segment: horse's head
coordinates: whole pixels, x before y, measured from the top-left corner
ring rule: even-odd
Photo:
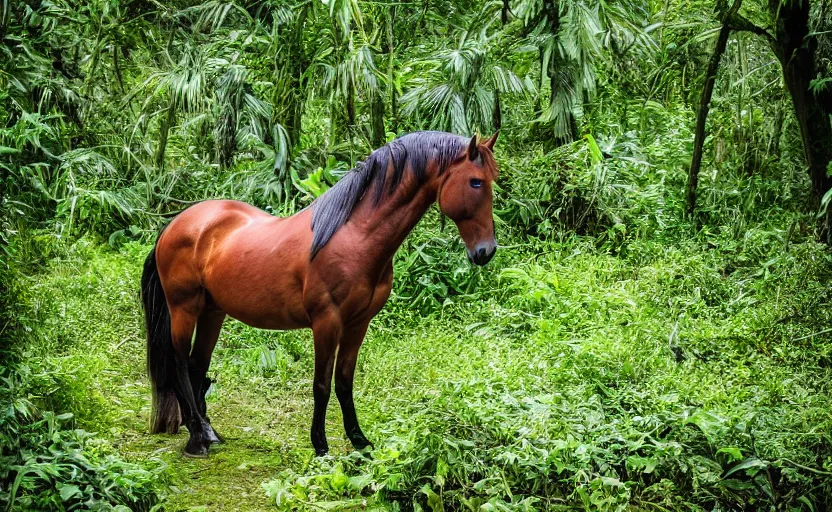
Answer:
[[[466,247],[469,260],[478,265],[484,265],[492,259],[497,248],[492,210],[492,182],[498,177],[497,167],[492,152],[497,136],[497,132],[491,137],[479,144],[476,136],[472,137],[464,156],[448,167],[438,192],[438,201],[441,212],[455,222]]]

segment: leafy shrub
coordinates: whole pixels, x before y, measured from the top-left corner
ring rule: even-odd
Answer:
[[[507,157],[500,167],[504,175],[499,182],[497,213],[505,223],[522,228],[529,235],[542,238],[550,237],[555,228],[581,234],[600,235],[600,244],[608,238],[616,239],[628,233],[638,234],[641,239],[665,227],[669,220],[678,213],[673,208],[676,192],[665,184],[665,171],[652,165],[653,152],[660,148],[652,146],[643,147],[636,143],[634,134],[628,133],[599,142],[589,133],[581,140],[548,153],[535,153],[531,159],[527,156]]]
[[[749,415],[748,421],[736,421],[670,400],[657,406],[644,403],[628,392],[609,395],[590,393],[580,402],[559,392],[539,394],[491,379],[465,381],[446,386],[436,398],[415,408],[412,416],[387,426],[390,430],[407,433],[394,436],[369,459],[358,453],[335,459],[316,460],[302,475],[290,470],[262,486],[280,510],[315,509],[359,510],[380,508],[426,510],[535,510],[542,509],[627,510],[631,505],[664,507],[757,508],[776,502],[785,507],[826,503],[832,486],[832,473],[811,469],[784,458],[770,461],[757,453],[752,440],[755,428],[773,428]]]
[[[26,390],[29,371],[27,367],[0,367],[0,402],[3,406],[0,416],[0,505],[13,510],[158,510],[163,499],[166,484],[165,467],[160,462],[153,463],[148,470],[139,465],[123,461],[107,442],[88,432],[72,428],[72,413],[57,414],[39,409],[33,402]]]
[[[829,325],[828,290],[832,260],[823,245],[810,241],[790,245],[786,252],[776,234],[761,227],[746,245],[727,236],[713,238],[716,250],[699,250],[700,240],[677,246],[637,240],[625,256],[608,254],[589,237],[574,237],[562,243],[541,243],[526,261],[522,252],[478,285],[482,300],[451,304],[421,323],[407,316],[405,304],[396,304],[373,325],[406,324],[402,331],[426,330],[412,334],[375,335],[363,355],[365,379],[392,385],[369,386],[370,439],[381,440],[369,460],[358,454],[313,461],[310,465],[283,471],[263,487],[279,509],[401,510],[758,510],[776,507],[786,510],[820,510],[828,507],[832,480],[832,445],[828,434],[827,393],[812,391],[827,378],[830,340],[822,326]],[[723,267],[742,256],[745,265],[725,274]]]
[[[394,288],[391,300],[393,304],[399,303],[424,312],[435,310],[462,298],[476,298],[481,293],[485,272],[469,263],[465,255],[465,248],[453,223],[448,220],[443,233],[438,229],[436,216],[430,215],[423,223],[408,239],[406,249],[397,252],[394,262]]]
[[[167,482],[165,466],[159,462],[141,465],[124,461],[107,441],[89,432],[74,428],[74,415],[69,412],[56,413],[46,409],[55,408],[59,411],[73,410],[91,418],[103,416],[99,402],[91,399],[88,391],[91,368],[84,364],[90,362],[90,357],[64,358],[61,363],[68,368],[46,366],[42,359],[36,357],[26,365],[20,361],[33,346],[39,343],[36,325],[43,320],[42,313],[31,307],[33,292],[30,280],[24,277],[28,270],[43,264],[56,250],[55,238],[28,231],[25,236],[9,236],[0,261],[10,271],[0,273],[0,296],[5,315],[12,320],[0,332],[0,508],[11,510],[157,510],[165,497]]]

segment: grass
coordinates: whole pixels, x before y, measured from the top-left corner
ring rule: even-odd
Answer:
[[[73,410],[79,426],[101,433],[126,459],[146,463],[157,458],[168,465],[173,484],[166,507],[172,510],[261,510],[276,505],[283,508],[371,508],[486,509],[687,510],[774,505],[810,510],[830,505],[832,450],[829,413],[832,342],[829,304],[832,263],[828,250],[812,242],[792,243],[785,251],[782,239],[768,234],[743,245],[728,235],[661,245],[633,240],[618,257],[596,247],[592,238],[573,237],[502,251],[487,270],[461,269],[453,278],[476,280],[474,295],[451,296],[445,307],[407,300],[419,286],[402,258],[397,293],[372,325],[359,358],[355,401],[366,434],[378,446],[371,461],[350,454],[334,394],[328,413],[327,429],[333,458],[314,459],[310,442],[312,353],[309,332],[277,333],[258,331],[230,321],[224,329],[210,374],[217,380],[208,404],[211,420],[228,443],[213,447],[209,460],[186,460],[179,455],[186,437],[147,435],[148,397],[136,286],[147,246],[131,243],[117,251],[82,240],[32,280],[34,305],[43,323],[29,354],[61,384],[43,392],[54,411]],[[414,245],[438,235],[429,226],[415,236]],[[439,241],[424,251],[446,249]]]

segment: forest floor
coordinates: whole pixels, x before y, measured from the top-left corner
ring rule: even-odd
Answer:
[[[606,255],[579,241],[551,247],[544,257],[524,258],[506,250],[484,279],[487,297],[464,299],[426,314],[408,308],[405,299],[394,299],[372,325],[359,358],[355,403],[366,434],[385,453],[419,454],[421,439],[440,439],[440,445],[464,456],[447,458],[450,474],[441,476],[435,465],[406,466],[431,473],[417,478],[449,487],[453,476],[458,487],[500,498],[506,492],[467,481],[486,469],[463,469],[499,464],[507,480],[522,468],[533,480],[538,463],[559,465],[559,487],[524,491],[550,505],[585,499],[603,509],[626,503],[657,503],[668,510],[701,504],[701,493],[735,492],[722,476],[739,461],[788,459],[812,466],[832,463],[814,459],[812,451],[832,423],[829,411],[832,343],[821,331],[830,314],[804,309],[829,297],[830,255],[817,244],[801,245],[767,262],[764,276],[756,262],[728,272],[727,252],[647,246],[627,259]],[[137,283],[148,246],[132,243],[118,250],[81,241],[32,280],[41,341],[29,356],[61,383],[46,396],[54,410],[74,410],[78,427],[101,434],[129,460],[169,465],[172,485],[166,510],[262,510],[274,505],[262,485],[275,479],[297,485],[296,475],[318,474],[350,452],[334,395],[326,422],[332,459],[315,461],[310,443],[312,355],[311,335],[305,331],[278,333],[253,330],[233,321],[226,322],[209,376],[217,380],[208,399],[209,417],[228,442],[213,446],[208,460],[184,459],[180,454],[187,434],[151,436],[146,432],[150,398],[145,366]],[[627,460],[627,484],[612,477],[621,460]],[[456,445],[471,441],[471,453]]]

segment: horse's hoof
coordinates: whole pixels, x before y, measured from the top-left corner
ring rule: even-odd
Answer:
[[[183,450],[182,455],[187,458],[202,459],[207,459],[209,451],[207,447],[201,447],[201,448],[192,453],[193,452],[189,452],[187,448]]]
[[[325,448],[321,449],[315,449],[316,457],[324,457],[328,455],[328,448]]]
[[[203,459],[208,457],[210,443],[203,441],[190,439],[186,445],[182,453],[186,458],[198,458]]]
[[[204,437],[207,442],[214,443],[222,443],[223,439],[214,431],[212,427],[208,426],[205,431]]]
[[[366,451],[369,446],[369,450],[375,450],[374,444],[362,436],[358,438],[351,440],[351,443],[356,451],[362,452]]]

